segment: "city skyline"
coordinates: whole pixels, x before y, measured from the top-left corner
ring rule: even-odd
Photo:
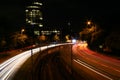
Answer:
[[[79,28],[81,28],[85,22],[86,21],[89,19],[90,19],[98,24],[99,24],[104,28],[109,28],[110,30],[116,27],[118,30],[119,28],[119,17],[120,19],[119,12],[119,4],[118,6],[117,2],[102,2],[102,1],[98,3],[97,2],[83,1],[76,1],[58,0],[48,0],[46,1],[42,1],[43,3],[43,18],[45,26],[52,27],[65,27],[70,21],[71,25],[71,28],[75,30],[75,31],[79,31],[78,27]],[[29,0],[25,1],[17,0],[19,1],[12,0],[7,2],[3,1],[3,4],[0,5],[1,7],[0,20],[1,18],[0,24],[1,22],[1,31],[8,29],[9,30],[6,30],[11,32],[17,30],[25,25],[25,15],[24,10],[25,12],[25,7],[33,2],[33,0],[27,1]]]

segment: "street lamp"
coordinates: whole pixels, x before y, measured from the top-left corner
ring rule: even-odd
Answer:
[[[26,29],[21,29],[21,35],[25,30]]]
[[[87,25],[91,25],[91,21],[87,21]]]

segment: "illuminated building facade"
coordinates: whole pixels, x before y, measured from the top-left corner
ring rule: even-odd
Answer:
[[[40,30],[43,26],[42,22],[43,18],[42,15],[43,17],[42,12],[42,3],[37,2],[33,2],[32,5],[26,7],[26,11],[25,9],[26,15],[26,25],[29,33],[33,35],[33,34],[36,35],[40,35]]]
[[[43,4],[39,2],[33,2],[32,5],[26,7],[26,11],[25,9],[26,15],[26,25],[29,35],[30,33],[33,37],[33,35],[37,35],[38,36],[42,34],[46,35],[57,34],[59,35],[60,33],[60,31],[55,29],[51,30],[50,30],[47,28],[43,26],[43,21],[42,6]]]

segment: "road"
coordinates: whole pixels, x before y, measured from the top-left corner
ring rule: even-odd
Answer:
[[[76,72],[78,74],[84,77],[83,78],[82,80],[120,80],[120,60],[114,59],[116,58],[109,57],[93,51],[87,48],[87,43],[78,43],[80,44],[75,44],[72,49],[73,51],[72,66],[73,68]],[[74,73],[73,71],[73,75],[75,75]],[[76,78],[76,80],[80,80],[78,79]]]
[[[87,48],[87,43],[82,43],[78,44],[75,44],[71,47],[67,48],[66,46],[62,46],[61,49],[64,51],[61,53],[54,53],[47,55],[40,60],[39,60],[40,62],[39,61],[36,68],[35,66],[36,71],[35,69],[34,75],[35,75],[33,79],[31,80],[120,80],[120,60],[118,60],[114,58],[106,56],[97,52],[95,52]],[[25,80],[30,80],[29,77]],[[47,51],[50,52],[48,51],[52,52],[52,50]],[[72,49],[72,53],[71,51],[70,49]],[[40,59],[40,55],[39,58]]]
[[[62,55],[57,53],[53,54],[51,54],[45,57],[41,60],[40,61],[40,65],[39,63],[36,69],[37,69],[35,73],[37,77],[34,77],[34,80],[57,80],[55,79],[60,80],[120,80],[120,60],[118,60],[114,58],[109,57],[93,51],[87,48],[87,43],[78,43],[80,44],[75,44],[71,47],[72,51]],[[49,48],[61,45],[64,45],[62,44],[56,44],[58,45],[53,45],[45,46],[38,48],[32,49],[24,52],[20,54],[15,56],[1,64],[0,65],[0,80],[12,80],[11,77],[15,75],[15,74],[19,69],[24,62],[32,55],[33,55],[41,50],[41,51],[46,49]],[[71,68],[69,72],[67,68],[67,65],[67,63],[70,67],[71,65],[70,69]],[[64,47],[63,47],[66,51],[68,49]],[[70,50],[69,48],[68,50]],[[51,50],[50,51],[51,53]],[[70,56],[71,55],[73,56]]]
[[[58,45],[59,45],[61,44],[54,45],[56,44],[50,44],[52,45],[45,46],[38,48],[32,49],[24,52],[11,58],[4,62],[0,64],[0,80],[11,80],[11,79],[19,69],[24,62],[33,55],[40,51],[41,49],[41,51],[49,48],[54,47]]]

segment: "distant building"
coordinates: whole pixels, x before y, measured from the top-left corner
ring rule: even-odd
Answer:
[[[55,29],[49,29],[43,26],[43,21],[42,6],[43,4],[39,2],[33,2],[31,5],[27,6],[25,11],[26,13],[26,28],[28,32],[27,33],[33,36],[37,36],[36,35],[38,36],[42,34],[47,35],[56,34],[60,34],[60,31]]]
[[[34,2],[29,6],[27,6],[25,11],[26,13],[26,26],[29,34],[34,35],[40,35],[40,30],[43,26],[42,21],[43,20],[42,13],[42,3],[38,2]]]

